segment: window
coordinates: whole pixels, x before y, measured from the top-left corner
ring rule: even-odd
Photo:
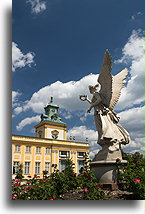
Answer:
[[[41,153],[41,147],[36,147],[36,153]]]
[[[30,162],[25,162],[24,173],[25,174],[29,174],[30,170]]]
[[[46,154],[50,154],[50,148],[47,147],[46,150]]]
[[[84,167],[84,160],[79,160],[78,163],[78,173],[81,168],[82,167]]]
[[[31,146],[26,146],[26,153],[30,153],[31,151]]]
[[[38,133],[38,137],[41,138],[42,138],[42,131],[39,131]]]
[[[67,151],[60,151],[59,155],[62,157],[68,157],[69,156],[69,152]]]
[[[49,174],[49,162],[45,162],[45,171],[48,171]]]
[[[78,157],[84,157],[85,156],[85,152],[78,152]]]
[[[40,162],[36,162],[35,165],[35,174],[40,174]]]
[[[65,170],[66,166],[66,164],[65,160],[60,160],[59,165],[59,167],[60,171]]]
[[[14,162],[13,165],[13,174],[16,174],[18,170],[18,168],[19,162]]]
[[[20,145],[15,145],[15,152],[20,152]]]

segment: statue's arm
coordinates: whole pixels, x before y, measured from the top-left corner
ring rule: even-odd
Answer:
[[[90,113],[91,109],[100,103],[102,100],[99,94],[95,94],[94,97],[95,95],[95,102],[90,101],[90,105],[91,103],[89,110],[88,108],[87,112]]]
[[[99,104],[102,100],[100,96],[101,95],[97,95],[96,97],[96,101],[95,102],[91,102],[91,106],[92,108]]]
[[[86,101],[90,104],[92,104],[92,101],[87,98]]]

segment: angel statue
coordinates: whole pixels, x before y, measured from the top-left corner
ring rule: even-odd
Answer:
[[[119,99],[121,92],[122,87],[123,88],[124,84],[123,82],[129,72],[126,68],[119,73],[115,76],[112,76],[111,72],[112,68],[112,60],[108,50],[107,49],[104,56],[104,60],[101,71],[98,78],[98,82],[95,86],[90,85],[89,90],[92,95],[92,99],[90,101],[86,95],[80,95],[80,99],[83,101],[88,101],[90,107],[87,111],[89,114],[94,107],[94,118],[96,126],[98,133],[98,143],[102,148],[95,157],[94,160],[114,160],[118,158],[122,160],[121,148],[121,144],[129,144],[130,138],[128,132],[118,123],[120,118],[117,115],[113,110],[114,107]]]

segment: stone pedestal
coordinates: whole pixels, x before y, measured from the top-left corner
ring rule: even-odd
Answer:
[[[117,182],[117,169],[116,160],[103,160],[99,161],[94,161],[90,163],[90,166],[91,168],[94,172],[96,176],[97,180],[98,183],[105,184],[116,184]],[[125,160],[121,160],[122,165],[123,164],[125,164],[128,162]]]

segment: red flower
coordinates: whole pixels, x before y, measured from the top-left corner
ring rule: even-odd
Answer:
[[[119,162],[120,160],[120,158],[118,158],[117,157],[116,162]]]
[[[84,173],[84,176],[87,177],[89,175],[86,173]]]
[[[46,179],[42,179],[43,182],[46,182]]]
[[[101,189],[101,186],[99,185],[96,187],[99,189]]]
[[[88,191],[88,187],[85,187],[84,190],[84,192]]]
[[[29,189],[32,189],[32,187],[30,186],[26,187]]]
[[[19,186],[21,184],[17,183],[14,183],[14,186]]]
[[[22,192],[26,194],[28,192],[25,190]]]
[[[35,174],[34,177],[35,178],[39,177]]]
[[[13,194],[12,197],[13,200],[15,200],[19,197],[18,196],[17,194]]]
[[[51,200],[55,200],[52,198],[48,199]]]
[[[92,178],[92,176],[88,176],[88,179],[91,180]]]
[[[15,182],[19,182],[19,179],[15,179]]]
[[[136,179],[134,179],[134,182],[140,182],[140,178]]]
[[[26,184],[29,184],[29,182],[26,182]]]

